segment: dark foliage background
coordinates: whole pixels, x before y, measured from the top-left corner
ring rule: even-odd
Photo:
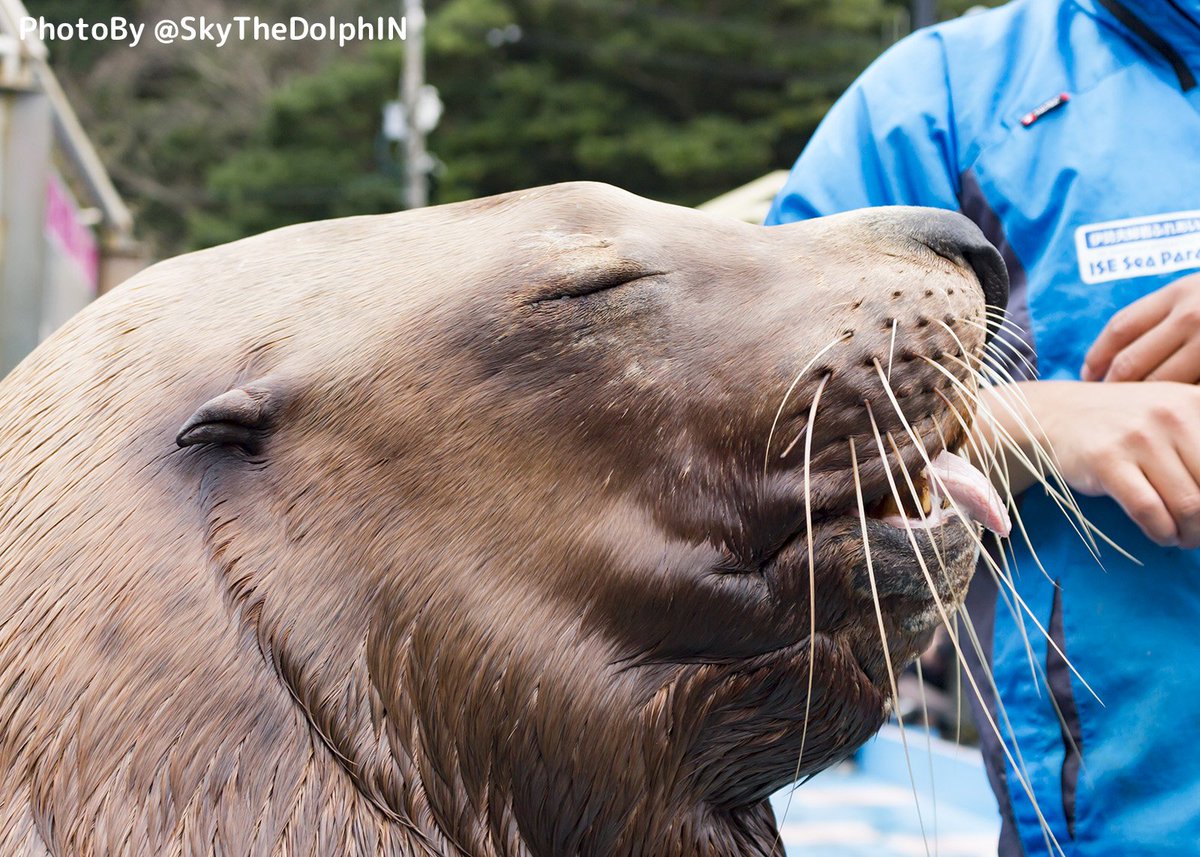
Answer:
[[[880,0],[523,0],[428,0],[428,81],[438,87],[447,111],[428,142],[438,161],[432,201],[445,202],[551,182],[583,178],[607,181],[653,198],[693,205],[776,168],[789,165],[834,99],[878,53],[908,31],[907,4]],[[393,210],[401,206],[402,155],[381,136],[383,103],[396,97],[403,46],[272,42],[158,44],[147,36],[137,48],[92,42],[50,43],[52,59],[120,188],[137,210],[140,231],[157,255],[167,255],[303,220]],[[149,22],[195,14],[227,22],[239,14],[272,19],[400,15],[396,0],[166,0],[26,0],[30,13],[56,20],[100,20],[116,14]],[[942,0],[943,17],[960,14],[971,2]]]

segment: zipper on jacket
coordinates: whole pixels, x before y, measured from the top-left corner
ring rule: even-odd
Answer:
[[[1185,9],[1175,0],[1167,0],[1168,4],[1186,21],[1198,31],[1200,31],[1200,21],[1193,17],[1191,13]]]
[[[1170,44],[1128,9],[1116,0],[1099,0],[1100,4],[1105,8],[1125,26],[1163,56],[1170,65],[1177,77],[1182,90],[1186,92],[1196,87],[1197,83],[1193,73],[1186,63]]]

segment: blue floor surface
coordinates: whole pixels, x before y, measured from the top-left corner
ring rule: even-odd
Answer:
[[[828,770],[796,790],[778,793],[772,800],[789,857],[984,857],[995,857],[1000,820],[977,753],[936,739],[929,741],[921,728],[905,727],[919,807],[897,728],[888,727],[862,750],[855,763]]]

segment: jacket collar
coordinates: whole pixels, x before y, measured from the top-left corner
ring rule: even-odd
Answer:
[[[1094,16],[1128,33],[1134,39],[1146,44],[1156,53],[1161,53],[1144,33],[1136,32],[1137,28],[1131,27],[1127,16],[1132,16],[1167,46],[1189,69],[1193,78],[1200,80],[1200,0],[1075,0],[1079,5]],[[1118,7],[1123,7],[1128,15],[1122,16]]]

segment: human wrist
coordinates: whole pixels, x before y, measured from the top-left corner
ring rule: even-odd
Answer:
[[[987,460],[975,462],[989,474],[998,489],[1016,495],[1040,479],[1039,456],[1050,448],[1048,425],[1052,425],[1055,406],[1065,391],[1060,388],[1067,382],[1026,381],[987,387],[980,390],[978,412],[974,427],[973,459],[981,455]]]

